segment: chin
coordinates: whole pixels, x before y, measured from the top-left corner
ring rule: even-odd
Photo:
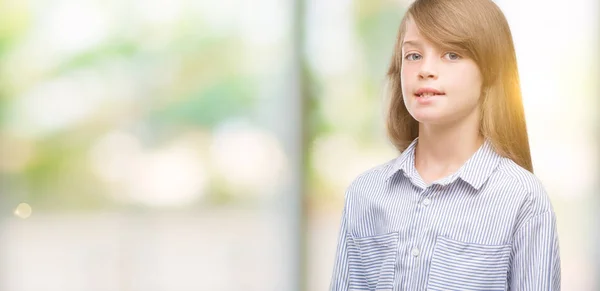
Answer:
[[[443,114],[442,114],[438,112],[433,112],[430,110],[418,110],[415,112],[411,112],[411,116],[417,121],[420,123],[425,124],[443,124],[445,119]]]

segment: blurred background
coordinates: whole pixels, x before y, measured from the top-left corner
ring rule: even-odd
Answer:
[[[117,290],[121,291],[254,290],[327,290],[332,269],[345,188],[356,175],[397,155],[384,132],[384,78],[399,24],[410,1],[282,0],[0,0],[0,291],[68,291]],[[600,290],[599,182],[598,69],[599,1],[498,0],[510,23],[516,45],[535,170],[549,192],[557,214],[562,258],[563,290]]]

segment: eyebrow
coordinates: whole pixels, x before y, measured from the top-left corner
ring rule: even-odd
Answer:
[[[411,40],[407,40],[409,41],[404,41],[402,45],[403,46],[408,45],[417,46],[421,46],[421,43],[419,41]]]

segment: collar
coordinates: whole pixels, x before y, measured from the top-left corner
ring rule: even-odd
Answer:
[[[455,173],[434,182],[445,185],[452,183],[459,178],[467,183],[478,191],[488,179],[497,167],[502,157],[494,150],[490,141],[486,138],[480,147]],[[413,180],[418,176],[415,166],[415,151],[418,138],[415,138],[407,148],[394,162],[386,175],[386,181],[390,180],[397,172],[402,171],[405,176]]]
[[[402,170],[406,176],[410,176],[416,172],[414,165],[415,149],[418,141],[418,137],[412,141],[409,145],[394,162],[386,175],[386,181],[390,180],[398,171]]]

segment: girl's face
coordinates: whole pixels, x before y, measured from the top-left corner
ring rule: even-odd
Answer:
[[[402,47],[402,59],[401,76],[402,92],[405,105],[412,117],[422,124],[443,125],[458,122],[474,114],[479,114],[479,101],[482,83],[482,78],[479,68],[473,60],[466,57],[439,47],[429,42],[421,36],[419,30],[412,20],[408,19]]]

